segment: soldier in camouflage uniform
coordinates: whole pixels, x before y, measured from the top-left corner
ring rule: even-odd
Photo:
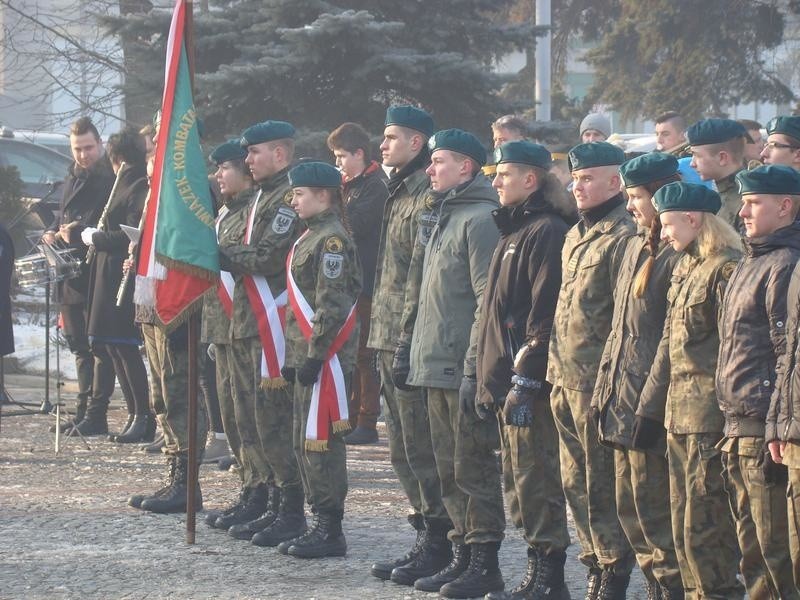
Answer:
[[[432,162],[427,172],[431,179],[433,204],[439,216],[426,247],[418,310],[411,347],[408,384],[426,388],[433,449],[442,488],[442,498],[453,525],[448,537],[453,544],[453,561],[434,575],[418,579],[413,586],[424,591],[437,591],[445,598],[466,598],[502,590],[505,586],[496,560],[505,525],[500,480],[494,452],[499,446],[498,426],[493,413],[488,420],[480,419],[474,410],[477,393],[476,362],[479,304],[486,283],[489,260],[500,235],[492,220],[492,210],[498,207],[496,193],[480,169],[486,161],[485,149],[474,135],[457,129],[438,131],[429,141]]]
[[[343,437],[351,428],[346,414],[359,337],[355,306],[361,290],[361,268],[354,241],[342,222],[343,210],[340,173],[328,163],[308,162],[294,167],[288,174],[294,191],[292,205],[308,229],[294,246],[290,256],[289,291],[289,307],[286,326],[287,360],[282,372],[286,380],[295,381],[293,434],[294,450],[301,468],[303,485],[314,515],[312,527],[303,535],[279,544],[279,552],[297,557],[314,558],[329,556],[343,556],[346,552],[346,542],[341,528],[347,489],[346,446]],[[325,384],[336,379],[342,383],[333,390]]]
[[[441,486],[433,454],[427,408],[423,390],[406,385],[411,338],[416,317],[424,252],[437,215],[427,201],[430,182],[425,170],[430,161],[427,140],[433,132],[433,121],[426,111],[410,106],[392,106],[387,111],[381,149],[384,165],[392,167],[388,184],[390,194],[385,205],[378,252],[368,346],[377,350],[377,358],[385,404],[385,417],[392,465],[413,510],[408,519],[418,534],[413,548],[401,557],[373,563],[371,572],[376,577],[411,586],[416,580],[436,573],[451,560],[450,543],[445,539],[451,525],[441,497]]]
[[[566,498],[572,512],[581,546],[580,561],[589,568],[587,598],[624,598],[634,561],[633,553],[618,520],[615,500],[614,457],[613,450],[599,443],[596,420],[590,416],[590,405],[604,345],[611,329],[614,307],[613,291],[617,281],[623,252],[623,240],[635,231],[620,190],[618,168],[624,161],[624,152],[607,142],[590,142],[571,148],[568,157],[574,185],[573,189],[581,219],[567,234],[562,253],[562,283],[550,341],[547,379],[553,386],[551,404],[559,433],[562,484]]]
[[[746,139],[749,137],[746,130],[742,124],[734,120],[713,118],[699,121],[687,129],[686,136],[691,148],[692,158],[691,165],[704,181],[714,181],[721,198],[722,206],[717,216],[732,226],[744,236],[743,224],[738,213],[741,203],[735,178],[737,173],[744,168],[744,155]]]
[[[671,528],[667,526],[670,518],[668,467],[666,459],[666,432],[661,422],[634,420],[639,397],[660,341],[667,309],[666,297],[673,269],[679,257],[672,247],[660,240],[660,221],[651,201],[656,190],[667,183],[680,180],[678,160],[672,155],[655,152],[638,157],[623,164],[620,171],[628,198],[627,206],[638,226],[638,235],[626,239],[622,261],[614,292],[614,312],[611,332],[606,342],[592,399],[592,410],[599,415],[600,442],[613,448],[616,467],[616,503],[620,523],[636,555],[637,561],[647,580],[648,599],[683,597],[683,587],[672,538]]]
[[[717,398],[725,419],[724,437],[719,446],[723,453],[724,476],[742,553],[740,569],[750,597],[800,600],[791,572],[786,505],[786,468],[773,463],[764,440],[766,417],[774,387],[777,360],[786,350],[787,293],[791,275],[800,256],[800,224],[794,221],[800,204],[800,173],[788,166],[768,166],[740,172],[736,177],[744,203],[740,212],[747,232],[745,239],[746,254],[735,269],[727,286],[719,325],[720,345],[716,379]]]
[[[726,285],[741,254],[739,235],[724,221],[715,215],[721,206],[719,194],[701,185],[678,182],[661,187],[653,196],[662,224],[662,238],[683,255],[673,271],[664,330],[648,379],[641,394],[637,416],[663,423],[667,431],[667,453],[669,468],[673,537],[686,598],[710,598],[730,600],[743,597],[743,589],[736,577],[737,550],[735,532],[723,483],[721,453],[717,446],[722,436],[724,419],[717,402],[714,385],[719,342],[718,317]]]
[[[294,126],[283,121],[266,121],[244,130],[240,143],[248,151],[246,163],[260,189],[246,209],[250,233],[249,240],[220,246],[221,267],[234,273],[234,285],[230,345],[227,353],[238,430],[243,448],[244,470],[253,470],[251,491],[240,511],[218,518],[214,526],[226,530],[237,524],[242,526],[230,532],[234,537],[249,539],[256,545],[275,546],[282,541],[300,534],[306,526],[303,508],[303,494],[298,466],[292,450],[291,433],[292,414],[290,386],[276,373],[272,379],[262,380],[261,365],[263,348],[254,307],[246,289],[246,278],[253,276],[263,276],[272,296],[276,298],[285,290],[285,262],[288,251],[300,232],[299,220],[289,204],[290,192],[287,174],[294,152]],[[270,472],[274,473],[276,489],[269,490]]]

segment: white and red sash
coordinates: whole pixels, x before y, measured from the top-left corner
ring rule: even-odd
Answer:
[[[286,290],[277,297],[274,296],[265,277],[260,275],[244,275],[243,281],[250,304],[256,318],[259,335],[262,346],[261,375],[262,379],[262,386],[268,388],[285,386],[286,382],[281,378],[280,369],[284,366],[285,356],[285,343],[284,330],[287,295]],[[245,233],[244,244],[250,244],[257,210],[261,197],[260,189],[248,217]]]
[[[229,319],[232,317],[233,293],[234,289],[234,279],[231,273],[227,271],[220,270],[220,277],[217,288],[217,294],[223,309]],[[223,206],[220,211],[215,224],[217,240],[219,243],[219,234],[222,221],[229,212],[228,206]]]
[[[355,303],[328,351],[320,376],[312,389],[312,394],[305,434],[305,446],[308,451],[327,451],[329,428],[337,433],[350,430],[348,403],[344,375],[337,354],[352,333],[356,320]],[[291,269],[292,260],[297,245],[308,232],[305,232],[294,244],[287,258],[287,290],[289,294],[289,304],[297,321],[301,332],[305,339],[310,342],[312,335],[312,319],[314,312],[294,280]]]

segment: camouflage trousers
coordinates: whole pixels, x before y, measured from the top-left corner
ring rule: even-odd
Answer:
[[[679,434],[667,433],[667,446],[670,483],[669,487],[674,545],[687,598],[710,598],[722,600],[742,599],[744,590],[736,578],[738,553],[735,531],[723,483],[721,453],[716,447],[722,435],[717,433]]]
[[[502,541],[504,536],[505,520],[501,484],[494,451],[499,447],[499,432],[496,420],[481,420],[472,409],[466,415],[459,410],[458,390],[435,388],[426,388],[431,435],[437,471],[441,482],[442,500],[454,527],[447,536],[455,544],[478,544]]]
[[[400,390],[393,385],[391,378],[392,351],[378,351],[379,368],[385,402],[385,418],[391,463],[415,514],[422,515],[427,521],[448,520],[447,512],[442,501],[441,485],[436,467],[431,438],[430,424],[423,389],[419,388],[409,391]]]
[[[670,523],[671,513],[669,497],[665,492],[669,489],[668,463],[663,455],[624,448],[614,450],[616,473],[616,499],[619,521],[636,555],[637,562],[648,581],[656,582],[671,590],[682,590],[683,586],[674,545]]]
[[[301,477],[306,499],[315,512],[343,513],[348,487],[346,459],[346,447],[343,437],[348,432],[336,433],[329,427],[327,450],[323,451],[309,450],[306,446],[306,429],[311,403],[313,387],[295,383],[294,392],[293,446]],[[344,373],[347,398],[351,393],[351,373]]]
[[[796,587],[800,588],[800,469],[790,465],[788,469],[789,477],[789,481],[787,489],[787,504],[789,527],[789,541],[790,553],[792,564],[792,571]]]
[[[583,564],[592,568],[598,566],[614,570],[618,574],[629,574],[635,563],[635,557],[618,519],[615,498],[615,470],[613,450],[600,444],[596,424],[588,417],[592,393],[567,389],[560,386],[554,386],[551,395],[551,405],[560,439],[560,461],[563,490],[574,519],[581,548],[579,558]]]
[[[570,542],[567,527],[566,506],[560,477],[558,435],[548,402],[536,402],[533,406],[533,421],[531,427],[502,426],[501,431],[503,474],[505,494],[510,506],[511,519],[515,526],[523,531],[524,538],[530,547],[535,548],[544,554],[565,551]]]
[[[800,600],[800,594],[795,586],[789,550],[789,533],[785,486],[765,483],[762,469],[764,437],[724,438],[719,447],[723,450],[722,459],[724,467],[723,474],[742,555],[740,569],[750,598],[769,598],[787,600]]]
[[[241,339],[234,339],[230,345],[226,345],[227,359],[230,375],[235,425],[241,445],[241,465],[244,472],[244,486],[251,487],[271,483],[273,476],[275,484],[282,488],[302,485],[292,446],[292,386],[266,390],[261,387],[261,361],[262,347],[258,336]]]
[[[184,454],[188,452],[189,441],[188,432],[188,371],[189,355],[186,341],[174,342],[167,337],[163,330],[151,324],[141,324],[150,373],[150,397],[152,406],[165,438],[165,453],[171,455]],[[198,399],[196,446],[198,450],[198,459],[202,454],[208,430],[206,410],[203,402]]]

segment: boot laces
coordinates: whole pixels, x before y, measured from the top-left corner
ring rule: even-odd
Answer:
[[[530,587],[535,586],[538,580],[538,576],[540,559],[538,552],[529,557],[525,574],[521,582],[513,591],[516,592],[521,592],[526,590]]]

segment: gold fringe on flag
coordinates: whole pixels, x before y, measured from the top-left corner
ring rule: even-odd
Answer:
[[[332,423],[332,428],[334,433],[339,434],[348,432],[352,429],[349,420],[339,420],[341,421],[336,421]]]
[[[188,304],[181,313],[168,323],[163,322],[156,313],[155,318],[156,324],[168,334],[172,332],[189,320],[192,315],[202,309],[204,294],[203,294]]]
[[[177,260],[165,256],[160,254],[156,254],[157,260],[167,268],[176,270],[192,276],[214,282],[220,278],[218,273]]]
[[[327,440],[308,440],[308,438],[305,442],[305,449],[309,451],[318,452],[327,452],[329,449]]]
[[[263,390],[268,390],[281,389],[285,388],[290,384],[282,377],[275,378],[261,378],[260,388]]]

